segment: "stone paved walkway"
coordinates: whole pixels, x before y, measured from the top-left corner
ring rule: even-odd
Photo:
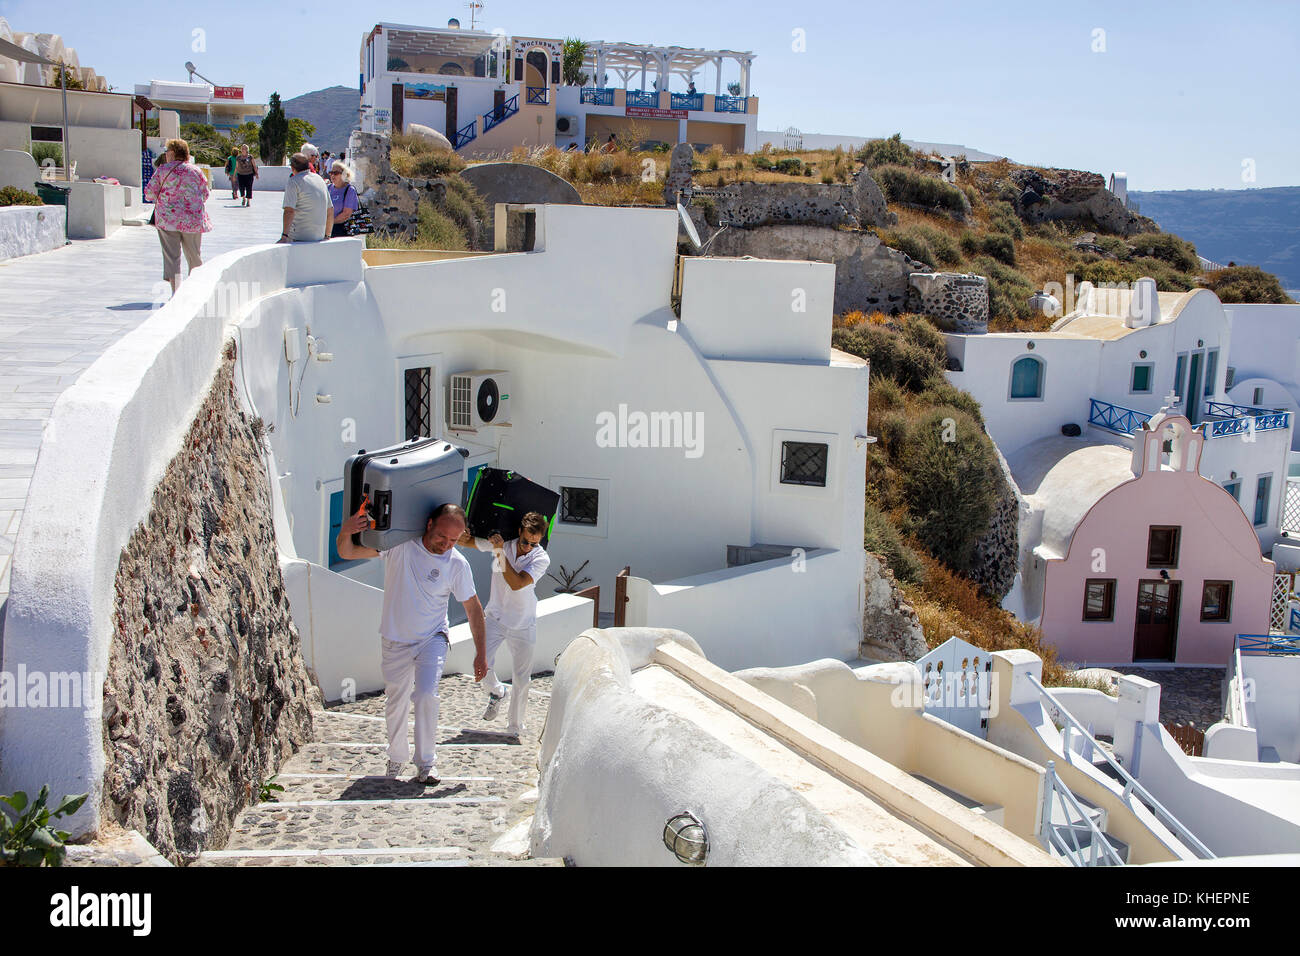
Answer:
[[[1146,668],[1135,666],[1121,666],[1112,668],[1122,673],[1144,678],[1161,684],[1160,721],[1166,724],[1193,725],[1202,732],[1222,718],[1222,684],[1226,674],[1226,668]]]
[[[0,261],[0,607],[8,594],[13,548],[42,438],[42,430],[56,399],[111,345],[146,320],[154,309],[155,283],[161,282],[163,258],[154,228],[124,226],[103,240],[80,240],[50,252]],[[206,205],[215,228],[203,236],[202,251],[205,262],[234,249],[276,240],[280,232],[281,192],[256,193],[251,207],[242,208],[225,193],[213,192]]]
[[[524,859],[536,796],[538,743],[549,704],[550,676],[533,679],[525,732],[519,744],[507,743],[504,710],[491,725],[481,720],[485,696],[469,676],[453,675],[442,680],[438,759],[441,784],[429,788],[413,780],[415,769],[409,763],[396,781],[385,778],[386,748],[383,694],[315,713],[316,739],[285,763],[275,781],[286,788],[277,800],[247,808],[237,820],[226,849],[202,853],[195,866],[316,865],[561,865],[561,861]]]

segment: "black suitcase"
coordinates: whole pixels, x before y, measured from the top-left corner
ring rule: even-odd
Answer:
[[[507,541],[518,537],[520,521],[527,512],[536,511],[547,519],[548,525],[541,541],[544,547],[549,541],[559,508],[560,497],[558,493],[531,481],[516,472],[484,467],[477,473],[466,507],[469,531],[477,537],[486,538],[497,532]]]
[[[372,527],[353,537],[353,543],[383,551],[423,534],[430,514],[439,504],[459,502],[462,494],[467,450],[454,446],[443,439],[418,438],[369,453],[363,450],[347,460],[344,470],[344,501],[348,515],[356,514],[365,499],[372,522]]]

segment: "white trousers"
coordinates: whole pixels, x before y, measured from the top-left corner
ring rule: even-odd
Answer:
[[[505,694],[505,687],[496,675],[493,664],[498,650],[503,642],[508,643],[512,659],[512,681],[507,732],[518,733],[523,731],[536,637],[536,621],[526,627],[514,629],[506,628],[496,618],[486,617],[485,622],[486,658],[489,670],[482,683],[484,688],[490,695],[501,696]]]
[[[389,760],[405,764],[410,758],[406,724],[410,706],[414,704],[415,761],[421,767],[432,766],[436,760],[437,724],[440,706],[439,685],[448,648],[447,636],[439,633],[418,643],[404,643],[382,638],[382,674],[385,684]]]

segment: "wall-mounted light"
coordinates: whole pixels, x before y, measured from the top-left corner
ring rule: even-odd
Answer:
[[[1160,573],[1161,579],[1167,581],[1171,578],[1167,569],[1161,569]]]
[[[688,812],[682,812],[668,820],[663,831],[663,840],[666,847],[684,864],[700,866],[705,864],[709,848],[705,827],[695,816]]]
[[[1146,350],[1141,350],[1139,353],[1140,358],[1144,359],[1148,356]]]
[[[1035,349],[1035,344],[1032,340],[1027,343],[1027,349],[1031,351]]]
[[[1197,347],[1200,348],[1204,346],[1204,342],[1202,339],[1198,339],[1197,343]]]

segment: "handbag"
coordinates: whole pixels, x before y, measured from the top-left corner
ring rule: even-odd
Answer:
[[[153,210],[148,221],[148,225],[156,227],[156,219],[157,201],[155,201]],[[160,186],[158,191],[161,199],[162,186]]]
[[[360,204],[358,195],[358,205],[356,210],[345,223],[348,236],[355,236],[371,234],[375,231],[371,217]],[[354,196],[356,193],[355,188],[349,184],[349,188],[353,188]]]

